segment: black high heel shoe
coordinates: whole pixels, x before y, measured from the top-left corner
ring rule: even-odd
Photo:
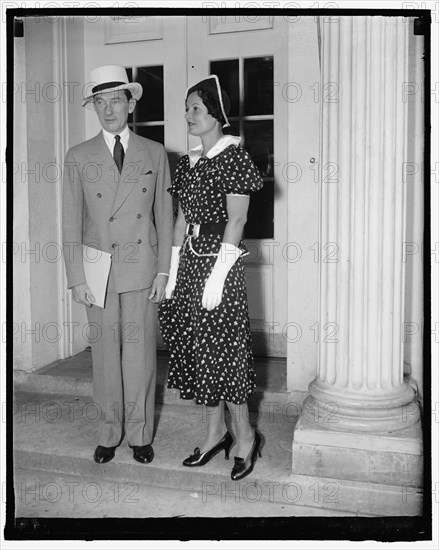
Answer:
[[[194,454],[187,458],[183,461],[183,465],[190,467],[202,466],[206,464],[217,454],[224,449],[225,453],[225,459],[228,460],[229,458],[230,449],[233,443],[233,439],[229,432],[227,431],[223,438],[212,448],[204,453],[200,453],[199,447],[195,448]]]
[[[242,479],[251,473],[254,467],[256,460],[258,454],[261,458],[261,452],[260,448],[262,442],[261,437],[255,429],[255,434],[254,441],[252,445],[251,449],[246,459],[239,457],[234,458],[235,463],[231,473],[231,479],[235,481]]]

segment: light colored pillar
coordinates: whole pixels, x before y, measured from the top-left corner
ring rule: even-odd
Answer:
[[[310,395],[304,403],[303,418],[335,430],[373,433],[399,430],[419,422],[419,409],[413,403],[414,391],[403,379],[403,344],[401,334],[404,318],[404,266],[402,252],[405,239],[406,189],[403,174],[407,142],[407,103],[403,101],[402,92],[407,78],[409,25],[400,17],[340,17],[338,22],[322,23],[322,84],[329,90],[322,108],[322,131],[321,244],[334,250],[321,264],[319,327],[321,332],[317,377],[309,386]]]
[[[338,505],[358,513],[390,515],[416,515],[422,513],[422,441],[419,409],[412,389],[404,380],[403,329],[406,264],[403,259],[407,212],[406,187],[403,168],[406,157],[408,135],[412,132],[407,123],[407,102],[403,102],[403,87],[407,79],[409,22],[397,17],[364,17],[331,18],[322,22],[322,89],[327,91],[322,104],[320,223],[320,247],[328,253],[320,262],[319,293],[319,351],[317,376],[311,384],[294,432],[292,450],[292,471],[294,478],[335,483]]]

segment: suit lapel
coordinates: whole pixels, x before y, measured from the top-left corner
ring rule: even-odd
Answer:
[[[114,215],[121,207],[135,186],[139,181],[140,177],[150,166],[151,162],[147,150],[141,140],[131,130],[127,149],[124,160],[123,167],[112,208],[112,215]]]
[[[118,188],[120,177],[119,172],[101,131],[91,142],[89,148],[89,156],[94,158],[96,163],[100,165],[102,181],[116,194]]]

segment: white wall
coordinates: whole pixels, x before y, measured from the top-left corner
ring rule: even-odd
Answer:
[[[57,243],[56,194],[60,184],[59,171],[54,154],[54,99],[56,91],[53,87],[53,23],[41,18],[29,18],[24,19],[24,38],[16,38],[16,69],[15,80],[17,92],[14,103],[15,125],[14,162],[18,163],[19,170],[14,179],[14,241],[19,245],[14,258],[14,320],[17,330],[14,337],[15,354],[13,367],[30,372],[57,359],[62,329],[58,319],[57,290],[57,265],[61,260],[59,243]]]
[[[84,55],[85,50],[84,35],[84,17],[71,17],[65,19],[65,31],[66,51],[64,68],[66,80],[71,83],[71,89],[75,91],[67,104],[67,111],[65,133],[65,151],[61,154],[65,155],[67,149],[85,140],[85,126],[86,110],[82,107],[83,89],[86,81],[84,77]],[[67,298],[69,302],[68,315],[73,332],[68,336],[71,343],[71,353],[75,354],[83,350],[88,344],[87,336],[88,332],[88,325],[85,307],[72,301],[68,293]]]
[[[29,249],[29,208],[27,183],[22,182],[22,166],[27,166],[27,129],[25,104],[21,102],[21,96],[17,94],[14,104],[14,162],[20,169],[14,172],[13,186],[14,194],[13,233],[14,248],[13,259],[13,270],[14,274],[13,295],[14,310],[13,314],[14,330],[14,368],[30,370],[32,366],[32,339],[26,336],[25,331],[29,324],[31,317],[30,284],[30,267],[29,262],[22,262],[22,252]],[[25,61],[26,63],[25,38],[16,38],[14,43],[15,47],[14,58],[15,73],[14,78],[16,83],[24,83],[26,79]]]
[[[288,389],[292,391],[307,391],[308,385],[316,376],[317,360],[317,344],[315,340],[315,331],[311,329],[318,321],[318,279],[319,263],[316,259],[316,244],[319,240],[319,183],[317,179],[319,156],[319,116],[320,102],[316,100],[315,89],[320,80],[320,73],[318,53],[317,26],[314,17],[301,17],[289,24],[289,82],[285,92],[285,98],[289,102],[288,125],[288,159],[290,166],[288,173],[288,241],[290,245],[288,259],[288,322],[290,326],[287,333]],[[315,159],[314,164],[310,161],[311,157]]]
[[[81,351],[88,344],[82,336],[82,327],[86,321],[84,310],[75,304],[69,308],[69,315],[63,316],[63,304],[70,301],[69,295],[65,292],[64,267],[61,254],[59,205],[62,188],[61,170],[65,151],[60,151],[58,140],[63,130],[71,134],[71,142],[76,143],[83,140],[84,130],[84,115],[70,112],[64,118],[69,121],[69,128],[61,128],[58,114],[63,108],[66,90],[56,73],[59,43],[53,41],[59,20],[40,17],[29,17],[24,19],[24,38],[15,38],[15,82],[18,86],[14,104],[14,161],[20,168],[14,178],[14,257],[14,368],[31,372],[64,356],[63,338],[69,340],[72,335],[68,331],[69,322],[81,322],[69,349],[72,354]],[[81,87],[71,87],[75,92],[71,105],[67,103],[69,112],[82,96],[84,42],[77,27],[70,29],[70,46],[65,60],[61,59],[62,63],[67,62],[73,67],[80,66],[80,77],[73,72],[72,76]]]
[[[54,108],[57,89],[51,85],[54,81],[53,58],[53,22],[38,18],[29,18],[25,23],[26,59],[26,86],[31,90],[35,89],[40,93],[27,95],[26,107],[27,117],[27,147],[29,168],[37,167],[37,176],[29,175],[27,179],[29,206],[29,225],[30,247],[37,249],[37,255],[29,257],[31,284],[31,325],[36,328],[39,338],[32,341],[33,368],[37,368],[57,359],[62,326],[59,321],[56,289],[58,284],[57,263],[62,261],[60,253],[60,244],[57,240],[56,193],[61,183],[59,166],[56,162],[55,149],[55,123]]]
[[[408,110],[407,149],[407,167],[405,171],[407,183],[407,214],[406,241],[403,247],[406,272],[405,311],[405,324],[402,330],[402,336],[404,344],[404,350],[405,372],[411,375],[417,385],[422,397],[423,373],[423,244],[424,204],[423,160],[424,118],[424,101],[422,89],[424,77],[424,37],[420,35],[414,35],[412,30],[409,34],[409,74],[408,81],[402,95],[402,100],[407,102]],[[413,28],[413,19],[408,24]],[[425,250],[424,254],[429,254],[429,250]]]

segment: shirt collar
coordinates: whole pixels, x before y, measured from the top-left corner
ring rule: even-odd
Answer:
[[[220,138],[215,144],[208,152],[205,157],[210,159],[222,152],[226,148],[231,145],[238,145],[242,139],[238,136],[226,135]],[[194,166],[202,156],[202,144],[194,148],[189,150],[188,153],[190,164],[190,168]]]
[[[112,152],[114,147],[115,141],[115,135],[109,132],[102,128],[103,136],[107,145]],[[130,133],[128,125],[117,135],[120,135],[121,141],[125,151],[127,150]]]

